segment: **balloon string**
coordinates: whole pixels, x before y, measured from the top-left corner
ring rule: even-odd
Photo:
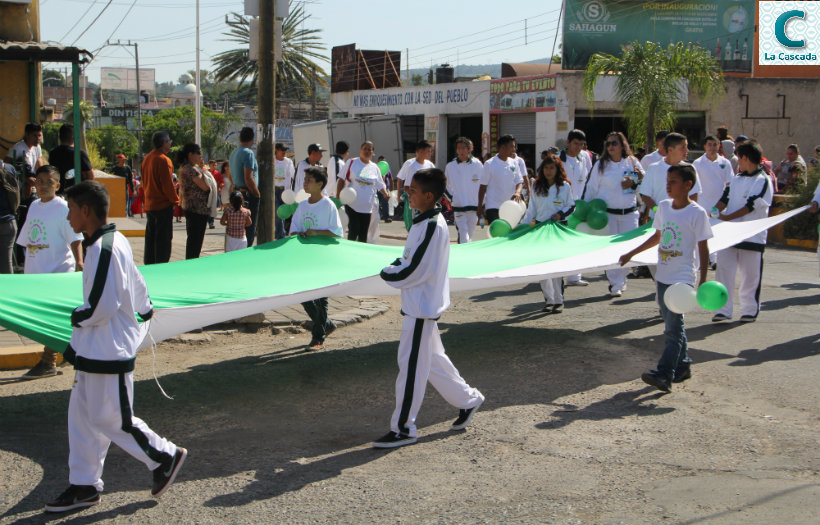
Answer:
[[[158,379],[155,366],[156,356],[156,343],[151,333],[151,320],[145,321],[148,326],[147,334],[151,341],[152,359],[152,371],[154,379],[160,391],[164,397],[170,400],[174,400],[174,398],[170,396],[165,392],[160,383]]]

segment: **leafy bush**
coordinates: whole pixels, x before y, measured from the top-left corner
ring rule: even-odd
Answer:
[[[120,126],[108,125],[92,129],[87,132],[88,153],[91,157],[92,142],[103,162],[100,166],[94,165],[100,170],[106,162],[110,163],[115,161],[116,155],[121,153],[130,158],[137,154],[138,146],[138,142],[136,137],[125,128]]]
[[[814,214],[807,212],[803,212],[787,220],[784,225],[784,233],[787,238],[810,240],[818,240],[818,214]],[[787,202],[786,207],[790,210],[809,204],[820,179],[820,170],[816,164],[808,169],[808,183],[802,187],[800,191],[794,194],[796,196]]]

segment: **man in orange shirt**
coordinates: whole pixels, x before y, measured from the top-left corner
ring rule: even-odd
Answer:
[[[174,189],[173,174],[174,170],[172,162],[167,156],[171,146],[171,140],[169,134],[163,131],[154,132],[152,140],[155,149],[144,158],[141,167],[141,181],[144,191],[147,220],[145,235],[144,264],[166,263],[170,260],[173,229],[173,209],[175,204],[179,203],[179,197]]]

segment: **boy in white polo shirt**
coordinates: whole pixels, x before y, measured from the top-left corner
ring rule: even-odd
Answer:
[[[478,195],[483,166],[481,161],[472,156],[473,144],[469,138],[460,137],[455,140],[457,158],[447,164],[445,171],[447,188],[445,193],[452,202],[455,226],[458,232],[458,243],[467,243],[471,241],[477,222],[477,213]]]
[[[522,193],[523,179],[526,173],[522,173],[512,155],[515,149],[515,138],[511,135],[503,135],[498,140],[497,145],[498,153],[485,163],[480,183],[478,198],[478,216],[486,218],[488,225],[499,218],[499,208],[502,203],[510,199],[520,202],[523,200]]]
[[[414,174],[421,169],[427,169],[436,167],[430,159],[432,154],[432,145],[425,140],[421,140],[417,144],[415,153],[415,157],[404,162],[397,175],[398,183],[398,194],[400,198],[410,185]]]
[[[639,192],[647,209],[650,218],[654,216],[653,208],[661,201],[668,198],[666,187],[668,170],[672,165],[686,164],[686,157],[689,151],[686,137],[678,133],[670,133],[664,138],[663,147],[666,154],[660,161],[649,165],[639,188]],[[698,194],[702,191],[697,172],[694,185],[689,195],[693,201],[699,201]]]
[[[689,195],[697,176],[692,165],[675,165],[668,168],[667,181],[668,194],[671,198],[660,201],[653,223],[656,233],[639,246],[621,257],[619,262],[623,267],[634,255],[658,244],[658,263],[656,276],[658,301],[665,324],[665,343],[664,350],[655,370],[644,373],[641,380],[665,392],[670,391],[672,382],[681,382],[691,377],[690,363],[683,314],[674,313],[665,305],[664,294],[672,284],[682,283],[695,286],[696,271],[699,271],[698,286],[706,281],[708,254],[708,239],[713,236],[708,215],[704,209],[691,199]],[[696,270],[696,252],[700,269]]]

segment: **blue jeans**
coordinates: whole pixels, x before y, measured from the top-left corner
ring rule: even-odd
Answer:
[[[676,371],[680,372],[688,368],[692,361],[688,355],[688,347],[683,314],[676,314],[668,309],[663,299],[665,292],[672,285],[657,282],[657,294],[660,311],[665,323],[664,333],[665,337],[665,343],[663,352],[657,366],[657,370],[671,382],[674,378]]]
[[[246,228],[246,236],[248,243],[248,247],[251,247],[255,238],[256,233],[258,216],[259,212],[260,198],[254,196],[246,190],[241,190],[245,201],[244,205],[248,208],[251,213],[252,224]]]
[[[275,240],[282,239],[286,237],[285,226],[285,221],[277,215],[275,217]],[[275,206],[277,210],[284,205],[282,198],[282,194],[285,188],[281,187],[275,187]]]

